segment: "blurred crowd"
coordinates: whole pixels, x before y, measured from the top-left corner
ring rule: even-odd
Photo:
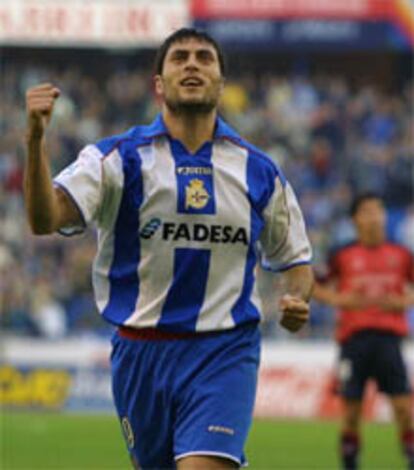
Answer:
[[[229,77],[223,98],[221,113],[242,135],[267,152],[281,167],[295,189],[304,212],[314,250],[315,267],[322,266],[329,250],[353,239],[353,230],[347,212],[352,195],[365,190],[373,190],[383,195],[388,209],[389,237],[414,250],[413,176],[414,172],[414,84],[408,81],[399,91],[385,93],[372,85],[354,88],[346,79],[330,75],[302,75],[282,76],[265,72],[259,77],[250,72],[235,77]],[[54,82],[61,90],[48,136],[48,147],[54,174],[73,160],[82,147],[105,136],[122,132],[136,124],[149,122],[159,110],[152,91],[150,70],[115,69],[111,72],[87,71],[73,64],[69,67],[39,66],[14,63],[1,69],[0,99],[0,324],[4,331],[54,339],[68,335],[109,334],[110,328],[97,315],[91,291],[90,271],[95,245],[94,232],[67,240],[59,236],[33,237],[25,222],[22,192],[25,128],[24,98],[27,87],[45,81]],[[276,306],[274,296],[276,277],[259,272],[260,285],[266,318],[263,331],[270,336],[282,335],[276,324]],[[314,303],[310,325],[301,335],[311,338],[332,337],[334,314],[329,308]]]

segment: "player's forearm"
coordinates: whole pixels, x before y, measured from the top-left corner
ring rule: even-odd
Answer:
[[[55,231],[57,227],[58,214],[57,199],[51,176],[44,137],[40,136],[27,135],[27,159],[24,178],[24,193],[27,216],[32,231],[36,234],[49,234]]]
[[[330,287],[327,287],[316,282],[315,282],[312,294],[312,297],[317,301],[335,307],[338,305],[338,301],[336,292]]]
[[[308,302],[310,298],[312,292],[314,281],[314,277],[312,269],[309,265],[301,265],[289,269],[283,273],[282,284],[282,289],[284,294],[288,294],[293,296],[298,297]]]

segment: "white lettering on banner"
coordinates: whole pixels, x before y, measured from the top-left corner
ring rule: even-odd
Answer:
[[[266,18],[282,18],[295,17],[308,18],[312,17],[317,18],[338,18],[371,19],[383,17],[391,15],[391,9],[389,0],[350,0],[346,1],[340,0],[315,0],[311,1],[307,0],[193,0],[192,11],[196,18]]]
[[[352,21],[314,21],[306,20],[304,21],[296,21],[288,22],[282,26],[281,33],[284,39],[289,42],[306,40],[311,41],[337,41],[352,40],[358,37],[360,33],[360,26],[356,23]]]
[[[12,1],[0,0],[0,44],[46,44],[50,46],[72,45],[105,47],[112,46],[117,47],[156,46],[169,33],[178,28],[189,24],[188,0],[132,0],[115,2],[111,0],[90,0],[86,2],[79,0],[18,0]]]
[[[312,368],[302,368],[298,367],[294,369],[290,368],[264,369],[260,374],[257,398],[255,412],[256,416],[300,417],[303,418],[316,416],[322,399],[326,382],[329,377],[325,369],[322,374],[318,373]]]

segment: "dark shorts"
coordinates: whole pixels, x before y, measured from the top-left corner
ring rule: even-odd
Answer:
[[[251,325],[212,335],[188,339],[166,340],[139,340],[129,339],[116,334],[113,339],[112,367],[114,400],[130,453],[143,469],[174,468],[176,460],[189,455],[209,455],[227,458],[241,465],[244,460],[243,449],[251,423],[255,398],[260,349],[260,335],[257,325]]]
[[[341,345],[340,356],[338,367],[339,391],[342,396],[349,399],[362,399],[366,383],[369,378],[375,380],[379,390],[391,396],[409,394],[411,390],[406,367],[401,353],[401,338],[391,333],[367,330],[355,334]]]

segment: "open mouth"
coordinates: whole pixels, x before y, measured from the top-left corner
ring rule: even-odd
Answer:
[[[201,86],[205,83],[200,78],[194,77],[189,77],[182,80],[181,79],[180,85],[186,87],[196,87]]]

